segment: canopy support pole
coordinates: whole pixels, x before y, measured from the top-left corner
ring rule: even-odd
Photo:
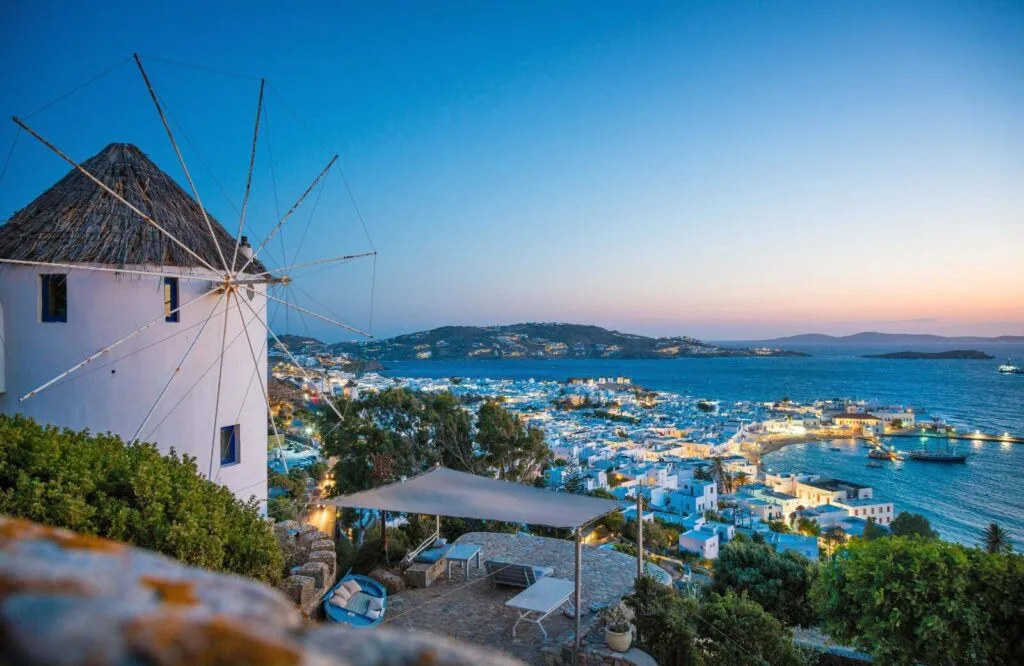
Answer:
[[[637,505],[636,509],[637,513],[637,577],[644,576],[643,537],[643,498],[642,493],[637,492]]]
[[[574,651],[577,665],[580,661],[581,635],[581,618],[582,610],[581,606],[582,598],[582,527],[577,527],[575,531],[575,579],[574,602],[575,609],[574,618],[575,625],[574,640]]]

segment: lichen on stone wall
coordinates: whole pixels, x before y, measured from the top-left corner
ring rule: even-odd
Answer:
[[[81,666],[133,666],[142,663],[158,666],[249,665],[358,666],[513,666],[521,663],[507,656],[428,634],[378,628],[361,630],[337,626],[311,625],[282,593],[250,579],[189,567],[164,556],[93,537],[81,542],[73,532],[0,517],[0,663],[24,666],[50,665]],[[302,587],[316,601],[310,577]],[[320,539],[305,539],[311,545]]]

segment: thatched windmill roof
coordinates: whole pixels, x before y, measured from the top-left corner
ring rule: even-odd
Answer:
[[[203,265],[154,227],[77,170],[73,168],[67,175],[0,226],[0,258],[57,263],[96,263],[120,266],[143,265],[198,267]],[[198,203],[133,144],[113,143],[81,164],[84,168],[153,219],[211,265],[219,269],[222,263]],[[235,247],[235,238],[211,217],[213,230],[229,264]],[[255,260],[246,272],[260,272],[266,269]]]

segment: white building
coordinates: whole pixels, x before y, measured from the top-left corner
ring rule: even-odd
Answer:
[[[873,518],[877,524],[887,526],[891,523],[895,515],[893,502],[872,498],[863,499],[846,499],[834,500],[832,504],[847,511],[850,516],[866,520]]]
[[[694,529],[680,534],[679,541],[679,546],[680,550],[696,553],[705,559],[713,560],[718,558],[720,536],[714,531],[706,531],[702,529]]]
[[[77,171],[71,171],[61,181],[16,213],[0,230],[0,359],[0,413],[21,413],[42,423],[116,434],[128,441],[136,437],[196,458],[199,470],[243,497],[267,498],[267,409],[261,387],[267,377],[265,283],[255,275],[266,270],[257,260],[239,277],[257,282],[226,297],[215,288],[225,277],[203,265],[203,261],[218,269],[231,260],[236,240],[211,217],[215,242],[196,202],[134,145],[113,143],[82,165],[193,250],[195,257]],[[91,356],[92,360],[54,383],[48,383]],[[124,341],[104,354],[93,356],[119,339]],[[223,370],[219,373],[223,340]]]

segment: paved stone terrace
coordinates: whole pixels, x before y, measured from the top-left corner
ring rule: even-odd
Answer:
[[[448,635],[459,641],[502,650],[531,664],[543,664],[541,651],[546,643],[540,630],[533,624],[522,622],[517,629],[518,638],[512,638],[512,627],[518,614],[503,604],[523,590],[518,588],[499,586],[494,589],[486,579],[484,568],[476,569],[474,560],[468,583],[459,565],[454,566],[450,583],[445,573],[429,588],[407,590],[390,598],[385,621],[389,627],[421,630]],[[574,581],[574,542],[527,535],[476,532],[462,535],[455,543],[481,545],[481,562],[492,559],[554,568],[554,577]],[[595,603],[607,604],[620,599],[632,590],[636,568],[636,560],[622,553],[583,546],[583,624],[594,618],[588,609]],[[574,630],[574,620],[564,616],[559,610],[544,621],[549,637],[547,645],[563,641]]]

